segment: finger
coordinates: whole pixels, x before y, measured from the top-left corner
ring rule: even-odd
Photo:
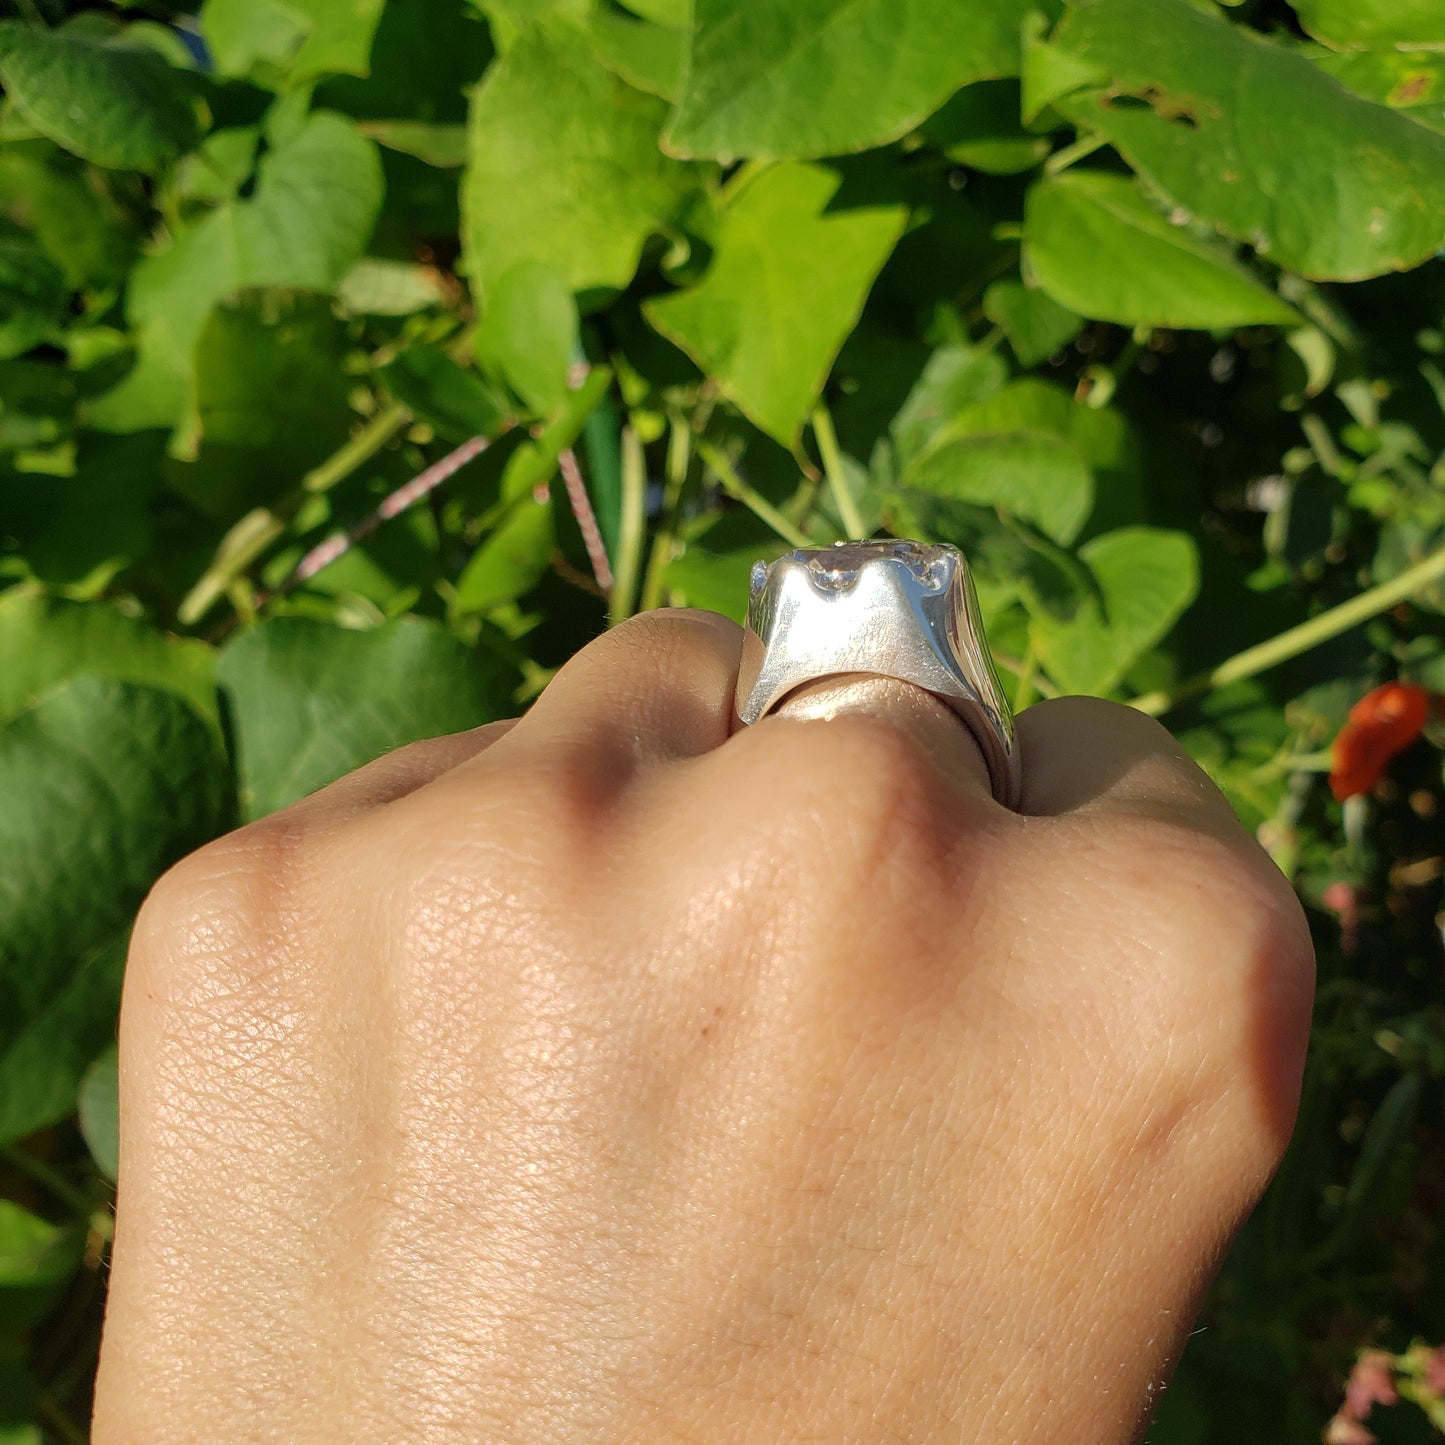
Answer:
[[[507,751],[567,745],[617,750],[636,762],[638,755],[669,758],[698,756],[727,740],[743,635],[738,625],[717,614],[693,609],[660,609],[632,617],[588,645],[561,669],[516,729]]]
[[[907,736],[933,762],[943,779],[965,796],[986,800],[994,798],[985,756],[968,726],[945,702],[918,686],[896,678],[860,673],[827,678],[801,687],[755,726],[755,730],[798,721],[822,723],[847,716],[872,716]]]
[[[1045,701],[1027,709],[1016,719],[1022,771],[1021,813],[1048,816],[1085,812],[1107,812],[1148,815],[1185,823],[1234,838],[1243,831],[1223,794],[1158,721],[1126,706],[1090,697],[1068,697]]]
[[[1223,1141],[1247,1161],[1240,1177],[1259,1186],[1277,1162],[1292,1127],[1311,1015],[1315,965],[1307,923],[1291,886],[1212,782],[1159,722],[1128,707],[1092,698],[1070,697],[1039,703],[1018,716],[1023,788],[1020,812],[1051,819],[1051,826],[1036,830],[1040,878],[1055,891],[1053,917],[1069,929],[1046,954],[1041,977],[1022,980],[1039,997],[1050,996],[1077,1015],[1112,1019],[1108,1035],[1158,1063],[1149,1042],[1166,1020],[1167,1057],[1183,1059],[1232,1104]],[[1119,939],[1114,969],[1103,974],[1094,955],[1077,955],[1072,938],[1109,930]],[[1074,957],[1086,959],[1082,970],[1068,967]],[[1067,914],[1057,907],[1059,897],[1070,900]],[[1153,940],[1141,952],[1131,939]]]

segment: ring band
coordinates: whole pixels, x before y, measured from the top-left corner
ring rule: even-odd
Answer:
[[[986,761],[995,798],[1009,808],[1017,805],[1021,782],[1013,718],[994,667],[967,563],[960,551],[948,545],[884,540],[794,551],[773,562],[754,564],[735,707],[737,717],[745,726],[759,721],[804,684],[843,674],[871,674],[906,681],[939,698],[955,712],[977,740]]]

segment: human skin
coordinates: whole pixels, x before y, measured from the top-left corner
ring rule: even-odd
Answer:
[[[573,658],[523,720],[408,747],[196,853],[164,877],[143,910],[132,945],[121,1020],[121,1165],[114,1259],[92,1437],[100,1445],[183,1442],[1130,1442],[1141,1432],[1224,1249],[1275,1169],[1293,1123],[1314,983],[1309,937],[1295,896],[1216,791],[1157,722],[1088,698],[1044,702],[1019,717],[1025,791],[1017,814],[993,802],[977,745],[942,704],[904,683],[827,686],[749,730],[729,730],[741,632],[714,615],[675,610],[633,619]]]

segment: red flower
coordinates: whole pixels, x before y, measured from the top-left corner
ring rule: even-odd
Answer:
[[[1409,683],[1390,682],[1370,691],[1351,708],[1347,722],[1333,743],[1330,784],[1335,797],[1341,801],[1353,795],[1367,793],[1375,786],[1388,762],[1420,735],[1430,711],[1430,693],[1425,689]]]

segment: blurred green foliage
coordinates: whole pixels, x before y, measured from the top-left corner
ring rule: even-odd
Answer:
[[[1153,1430],[1155,1445],[1317,1441],[1359,1346],[1445,1338],[1441,765],[1428,737],[1343,812],[1324,787],[1325,751],[1354,699],[1389,676],[1445,691],[1445,265],[1445,0],[557,0],[12,0],[0,36],[0,1188],[0,1443],[83,1439],[99,1324],[115,1160],[114,1020],[128,923],[156,874],[186,851],[405,741],[517,712],[586,639],[640,608],[683,603],[740,614],[750,562],[797,544],[891,531],[965,546],[1016,703],[1064,690],[1115,695],[1165,715],[1301,890],[1321,946],[1317,1029],[1295,1150],[1225,1267]],[[1371,1418],[1383,1439],[1426,1439],[1424,1414],[1406,1405]],[[1347,627],[1329,609],[1363,596]]]

